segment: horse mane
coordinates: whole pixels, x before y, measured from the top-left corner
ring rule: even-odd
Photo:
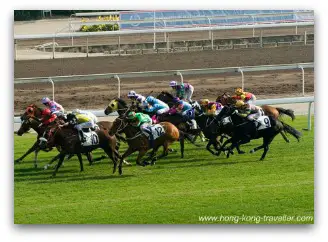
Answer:
[[[172,94],[166,91],[162,91],[160,94],[160,95],[163,94],[168,96],[173,99],[174,97]]]
[[[119,98],[114,99],[123,106],[126,107],[128,107],[127,103],[123,100],[124,99]]]

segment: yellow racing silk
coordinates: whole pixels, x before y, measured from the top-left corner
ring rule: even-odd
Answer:
[[[76,117],[78,121],[78,125],[79,124],[91,121],[91,118],[88,116],[84,114],[76,114]]]

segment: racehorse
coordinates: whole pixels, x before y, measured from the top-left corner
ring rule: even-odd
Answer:
[[[37,168],[37,156],[40,149],[39,144],[39,139],[43,134],[46,128],[45,126],[38,126],[41,124],[40,117],[41,119],[42,108],[40,108],[34,104],[30,104],[26,109],[24,113],[21,117],[22,122],[20,127],[18,131],[17,130],[17,135],[21,136],[25,133],[29,131],[31,128],[35,130],[37,134],[37,140],[33,145],[24,155],[19,158],[15,160],[16,163],[20,162],[28,155],[33,152],[35,152],[34,167]],[[102,121],[97,123],[100,129],[108,130],[112,127],[112,122]],[[84,155],[86,155],[88,159],[90,166],[94,162],[107,158],[104,156],[97,158],[93,158],[91,152]],[[59,154],[53,158],[44,168],[47,169],[53,162],[59,158]],[[116,150],[118,150],[120,146],[120,142],[116,142]],[[48,149],[43,150],[48,152],[53,148]],[[67,157],[69,159],[74,155],[71,155]],[[127,161],[123,163],[130,165]]]
[[[174,97],[171,93],[164,91],[162,91],[156,98],[166,103],[170,108],[173,107],[174,103],[173,101]]]
[[[200,130],[191,130],[188,124],[183,119],[181,115],[167,115],[165,114],[157,116],[158,121],[161,122],[169,122],[173,124],[180,130],[184,133],[184,137],[186,137],[190,142],[194,144],[195,139],[191,139],[190,135],[196,135],[195,138],[196,138],[198,134],[199,136]],[[128,111],[142,112],[141,108],[134,104],[129,107],[128,106],[126,102],[122,99],[118,98],[114,98],[116,99],[111,100],[106,108],[105,107],[104,113],[107,115],[116,111],[120,116],[124,115],[128,113]],[[171,94],[172,99],[173,101],[173,97]]]
[[[114,135],[118,133],[125,133],[127,142],[129,146],[128,148],[122,156],[119,165],[119,174],[122,174],[122,162],[124,158],[128,156],[137,151],[139,152],[136,163],[141,166],[144,166],[148,164],[145,159],[141,164],[141,158],[145,155],[147,151],[153,148],[150,158],[152,165],[156,160],[155,156],[157,151],[159,147],[163,146],[163,154],[157,158],[164,157],[168,155],[168,151],[169,145],[176,141],[180,140],[181,156],[182,159],[184,155],[184,144],[183,133],[176,128],[172,123],[166,122],[158,123],[162,126],[159,131],[160,135],[154,142],[152,147],[147,137],[142,133],[138,127],[135,127],[129,124],[127,120],[126,115],[122,115],[115,119],[113,126],[109,133],[110,135]]]
[[[195,119],[197,122],[203,133],[208,140],[208,145],[207,143],[206,148],[211,154],[216,155],[217,155],[221,152],[218,146],[221,146],[221,142],[224,140],[222,139],[228,137],[225,135],[232,135],[232,127],[228,124],[223,130],[222,127],[221,122],[217,121],[217,117],[206,115],[200,107],[195,107]],[[212,145],[217,152],[216,153],[210,149]],[[239,146],[237,148],[238,152],[242,153],[242,151],[240,151]],[[221,137],[220,141],[217,140],[220,135]]]
[[[264,112],[265,115],[274,117],[274,119],[281,119],[279,118],[283,115],[286,115],[292,118],[293,121],[295,118],[294,111],[290,109],[284,109],[280,107],[274,107],[267,105],[262,105],[261,107]],[[222,105],[227,106],[233,105],[236,103],[236,99],[232,98],[229,94],[225,93],[221,96],[217,96],[219,97],[215,100],[220,103],[221,101]],[[290,142],[286,135],[284,131],[282,131],[281,134],[285,141],[288,143]]]
[[[265,115],[275,117],[273,118],[277,119],[283,115],[286,115],[292,118],[293,121],[295,118],[294,111],[290,109],[285,109],[278,107],[274,107],[267,105],[262,105],[261,107],[265,114]],[[225,92],[222,96],[218,96],[218,97],[215,102],[219,102],[224,106],[234,105],[236,102],[236,100],[226,93]]]
[[[51,177],[55,177],[58,170],[60,166],[61,166],[66,155],[72,155],[76,154],[78,157],[80,165],[80,171],[84,171],[83,167],[82,158],[81,154],[85,153],[89,153],[94,150],[98,148],[104,149],[103,150],[113,162],[114,166],[113,169],[113,173],[115,173],[117,165],[117,161],[119,157],[120,157],[115,145],[116,143],[116,137],[109,135],[107,130],[102,129],[94,131],[98,137],[93,140],[95,141],[92,145],[86,146],[81,145],[80,139],[77,130],[69,126],[62,128],[56,124],[50,124],[47,128],[43,135],[40,139],[39,145],[42,149],[55,146],[60,148],[59,161]]]
[[[295,137],[299,141],[301,133],[292,127],[286,124],[280,120],[275,118],[271,116],[264,117],[265,128],[260,130],[255,126],[254,122],[248,120],[236,114],[235,110],[237,110],[232,106],[228,108],[222,109],[220,113],[221,117],[225,117],[229,116],[234,126],[233,128],[232,137],[228,140],[222,145],[221,150],[223,150],[227,143],[232,143],[228,150],[227,159],[233,149],[238,147],[238,145],[244,144],[250,142],[251,139],[263,138],[263,144],[251,150],[251,154],[258,150],[264,148],[264,151],[262,155],[260,160],[264,159],[271,143],[275,136],[283,131],[285,131]],[[220,119],[221,123],[223,118]]]

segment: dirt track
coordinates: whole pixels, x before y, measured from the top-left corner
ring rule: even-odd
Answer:
[[[47,60],[15,61],[14,78],[27,77],[88,74],[159,70],[225,67],[299,63],[314,62],[314,46],[291,46],[283,47],[260,49],[250,49],[192,52],[163,54],[110,57],[79,58]],[[111,97],[117,96],[117,87],[115,81],[104,80],[90,81],[56,84],[55,94],[56,100],[62,104],[66,109],[79,108],[103,108]],[[253,92],[260,98],[277,96],[282,97],[287,97],[299,95],[301,91],[301,71],[287,71],[278,73],[274,71],[265,73],[246,73],[245,78],[245,86],[247,90]],[[212,99],[224,91],[232,92],[234,88],[240,86],[241,80],[240,73],[230,76],[217,75],[205,76],[185,76],[185,80],[195,86],[194,98],[206,97]],[[15,85],[15,113],[20,112],[30,103],[39,103],[43,95],[51,95],[50,83],[43,84]],[[168,85],[169,80],[174,78],[122,79],[121,95],[125,97],[127,92],[132,89],[146,95],[151,91],[157,93],[162,90],[169,90]],[[311,96],[314,91],[314,71],[305,70],[305,91]]]

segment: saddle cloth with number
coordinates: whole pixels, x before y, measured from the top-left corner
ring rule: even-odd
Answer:
[[[98,145],[99,143],[99,138],[96,132],[90,131],[92,132],[83,132],[84,137],[86,141],[82,143],[82,146],[87,146]]]
[[[154,124],[156,125],[150,125],[145,129],[149,131],[149,133],[145,132],[144,133],[148,138],[149,140],[150,136],[150,132],[152,134],[153,138],[153,140],[155,140],[160,137],[164,134],[165,134],[165,131],[163,126],[159,124]]]
[[[260,130],[266,129],[271,127],[271,125],[270,120],[268,116],[260,116],[256,121],[260,124],[257,129]]]

